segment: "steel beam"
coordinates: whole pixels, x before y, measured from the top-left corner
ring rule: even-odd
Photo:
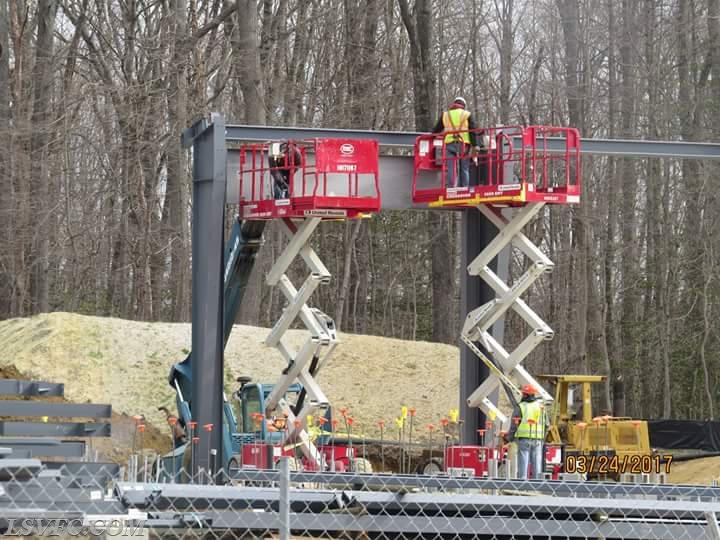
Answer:
[[[460,490],[471,490],[542,493],[551,495],[612,498],[617,497],[646,497],[720,501],[720,487],[714,487],[698,485],[644,484],[604,482],[513,480],[486,478],[470,478],[438,476],[367,474],[319,472],[299,472],[291,472],[291,482],[296,484],[300,483],[317,484],[338,488],[394,490],[416,488],[445,491]],[[258,483],[262,482],[275,483],[279,482],[276,470],[232,469],[230,477],[233,481]]]
[[[538,494],[501,495],[470,493],[395,493],[383,491],[334,490],[330,489],[293,489],[290,493],[291,511],[312,513],[330,510],[362,507],[369,514],[386,514],[400,513],[404,515],[427,516],[435,513],[473,516],[480,515],[551,516],[576,519],[598,512],[603,512],[616,518],[675,519],[704,519],[706,512],[720,512],[720,503],[689,500],[649,500],[640,498],[626,499],[617,498],[561,497]],[[182,513],[185,509],[198,511],[261,508],[278,511],[281,496],[278,488],[126,483],[116,485],[116,496],[126,504],[139,509],[161,511],[171,509]]]
[[[348,534],[367,533],[381,537],[388,534],[420,539],[430,538],[435,539],[444,535],[457,538],[499,537],[561,537],[627,539],[702,538],[706,526],[702,523],[681,524],[677,523],[657,523],[587,522],[529,519],[496,516],[475,518],[455,517],[404,516],[400,515],[357,516],[350,514],[290,514],[291,533],[300,537],[306,535],[338,534],[345,538]],[[175,513],[152,515],[144,524],[147,528],[189,530],[201,527],[206,530],[228,530],[253,532],[276,531],[282,528],[277,514],[264,512],[204,512],[179,516]]]
[[[1,441],[3,445],[13,450],[13,456],[17,452],[24,456],[26,452],[30,452],[32,457],[70,457],[81,458],[85,456],[86,443],[83,441],[64,441],[46,438],[20,438],[14,439],[6,438]],[[0,463],[5,463],[4,459]]]
[[[4,458],[0,460],[0,481],[21,480],[27,480],[35,477],[40,472],[42,465],[40,461],[36,459],[30,459],[24,458],[20,459],[8,458]]]
[[[185,147],[193,146],[192,251],[192,395],[189,399],[192,403],[192,419],[198,423],[196,433],[201,438],[194,449],[195,461],[193,475],[201,469],[209,470],[213,464],[209,462],[210,450],[216,450],[215,468],[224,463],[222,442],[223,422],[223,372],[224,368],[223,297],[224,223],[226,194],[226,165],[225,126],[223,116],[214,114],[210,122],[203,119],[184,132],[182,142]],[[206,432],[202,427],[212,424],[212,431]]]
[[[51,518],[55,515],[60,518],[68,519],[76,513],[81,517],[94,515],[99,516],[116,516],[127,515],[127,511],[120,501],[104,499],[86,499],[52,504],[40,503],[25,503],[22,507],[11,502],[6,505],[0,501],[0,535],[2,531],[2,519],[17,516],[19,521],[25,518]]]
[[[79,418],[111,418],[112,406],[108,404],[85,404],[55,403],[39,401],[0,400],[0,416],[37,417],[47,416],[52,417]]]
[[[0,421],[0,436],[33,437],[111,437],[111,423],[77,423],[73,422],[59,423],[39,423],[16,421]]]
[[[720,160],[720,144],[714,143],[671,141],[654,141],[583,138],[581,144],[581,154],[589,156],[607,156],[640,158],[645,157],[658,158]],[[233,143],[287,139],[305,139],[319,137],[339,137],[353,139],[376,139],[384,146],[412,149],[415,139],[422,133],[308,128],[249,126],[231,125],[226,127],[226,141]],[[426,205],[415,203],[411,200],[413,169],[413,159],[409,153],[405,155],[380,155],[380,185],[382,210],[427,209]],[[239,197],[239,152],[234,148],[228,151],[227,170],[227,202],[236,203]],[[563,141],[559,139],[551,139],[548,146],[550,152],[559,152],[564,151]]]
[[[327,138],[372,139],[377,140],[381,146],[412,148],[417,137],[423,134],[419,132],[406,132],[312,128],[226,125],[226,140],[230,142],[245,142],[292,139]],[[720,143],[615,139],[581,138],[581,155],[600,155],[637,158],[641,157],[705,159],[720,159]],[[547,150],[553,152],[564,152],[564,140],[550,138]],[[520,139],[516,137],[515,144],[520,145]]]
[[[27,381],[11,379],[0,379],[0,395],[44,396],[64,396],[64,384],[40,381]]]
[[[99,477],[118,478],[120,471],[120,465],[116,463],[104,462],[48,462],[42,463],[46,470],[56,471],[64,477],[77,478],[90,477],[94,479]]]
[[[191,485],[169,484],[132,484],[122,483],[115,486],[115,496],[128,507],[146,511],[183,510],[205,511],[209,509],[216,510],[226,509],[235,510],[261,509],[279,511],[280,493],[278,489]],[[305,490],[301,492],[291,492],[289,500],[291,511],[298,512],[306,511],[319,513],[324,511],[343,508],[352,501],[343,492],[331,490]]]
[[[30,503],[51,507],[61,504],[65,505],[74,503],[78,505],[92,501],[94,497],[98,497],[99,487],[91,487],[79,488],[33,482],[22,482],[20,483],[9,483],[3,486],[8,496],[12,498],[13,503],[20,503],[27,506]]]

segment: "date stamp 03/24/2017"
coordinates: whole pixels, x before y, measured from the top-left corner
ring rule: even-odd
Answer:
[[[653,474],[670,473],[671,466],[673,455],[648,455],[626,454],[621,456],[600,454],[596,455],[571,455],[564,456],[564,472],[568,473],[612,475],[627,474]]]

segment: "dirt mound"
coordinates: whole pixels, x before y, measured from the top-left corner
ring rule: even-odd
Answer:
[[[713,480],[720,480],[720,457],[707,457],[680,462],[674,462],[670,464],[670,473],[668,476],[668,481],[674,484],[693,484],[710,485]]]
[[[0,366],[0,379],[9,379],[22,380],[27,379],[13,364],[8,366]]]
[[[156,409],[163,405],[175,411],[174,393],[167,381],[170,367],[187,356],[191,345],[191,324],[149,323],[62,313],[53,313],[0,322],[0,345],[4,353],[0,368],[14,366],[31,378],[65,383],[65,397],[74,402],[110,403],[115,411],[129,415],[144,414],[153,425],[164,426],[164,415]],[[340,343],[317,379],[334,407],[346,407],[355,420],[354,434],[378,435],[377,422],[382,419],[390,427],[404,406],[417,408],[417,437],[428,423],[438,424],[440,418],[458,405],[459,359],[457,347],[446,345],[340,333]],[[278,351],[263,344],[269,329],[235,325],[226,349],[226,391],[228,396],[235,387],[234,380],[238,375],[248,375],[258,381],[275,382],[286,365]],[[288,332],[287,344],[299,349],[308,335],[302,329]],[[397,436],[387,429],[385,439]]]

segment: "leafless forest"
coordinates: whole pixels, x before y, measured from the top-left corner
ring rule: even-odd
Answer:
[[[0,318],[59,310],[143,320],[188,321],[190,310],[190,201],[188,156],[179,146],[180,131],[202,115],[221,110],[230,123],[428,131],[445,105],[458,94],[465,96],[480,125],[538,123],[577,126],[583,137],[717,141],[720,128],[720,0],[120,0],[0,0]],[[530,367],[535,372],[593,372],[625,377],[629,415],[706,418],[716,416],[720,359],[720,236],[718,229],[717,164],[699,161],[598,158],[583,161],[584,200],[580,207],[551,209],[534,223],[529,234],[543,245],[558,267],[539,281],[528,300],[556,330],[555,340],[535,351]],[[458,343],[458,217],[442,212],[387,213],[356,223],[324,225],[316,243],[335,279],[313,298],[344,331]],[[263,274],[283,244],[279,228],[271,226],[240,322],[270,326],[280,312],[282,297],[263,284]],[[511,342],[528,330],[512,318]]]

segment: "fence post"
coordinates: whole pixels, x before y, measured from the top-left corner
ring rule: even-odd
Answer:
[[[279,469],[279,534],[280,540],[290,540],[290,502],[289,498],[290,476],[289,458],[286,456],[280,458],[278,465]]]
[[[707,524],[707,538],[714,540],[720,540],[720,527],[719,527],[715,512],[706,512]]]

